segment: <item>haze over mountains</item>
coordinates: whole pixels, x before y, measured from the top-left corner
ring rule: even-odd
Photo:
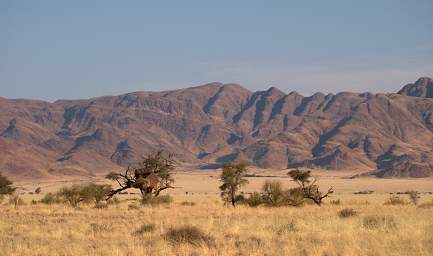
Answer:
[[[263,91],[252,92],[237,84],[212,83],[200,86],[177,90],[160,92],[138,92],[80,100],[62,100],[51,103],[33,100],[11,99],[0,98],[0,170],[8,175],[20,178],[42,178],[60,175],[92,175],[109,171],[139,161],[142,155],[158,149],[164,149],[173,153],[179,164],[204,168],[217,167],[229,160],[247,160],[262,168],[314,167],[341,170],[356,170],[360,173],[372,172],[379,177],[427,177],[433,175],[433,79],[421,78],[413,84],[406,85],[397,93],[381,94],[341,92],[336,95],[317,93],[307,98],[295,92],[287,94],[273,87]]]

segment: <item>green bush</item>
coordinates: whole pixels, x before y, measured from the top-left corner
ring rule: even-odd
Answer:
[[[420,198],[420,193],[417,191],[413,190],[411,191],[407,191],[406,193],[409,197],[409,198],[412,203],[412,204],[417,205],[419,200],[421,197]]]
[[[41,203],[51,205],[51,204],[55,204],[62,203],[62,201],[60,197],[56,194],[54,194],[50,192],[51,193],[47,193],[40,201]]]
[[[244,202],[250,206],[251,207],[256,207],[264,203],[264,201],[262,195],[259,193],[255,192],[251,194],[250,195],[250,196],[246,198],[245,198]]]

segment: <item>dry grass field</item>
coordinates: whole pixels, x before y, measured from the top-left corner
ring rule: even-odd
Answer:
[[[96,209],[91,206],[83,205],[77,209],[61,204],[57,205],[31,204],[31,200],[39,199],[42,195],[30,195],[26,193],[41,185],[43,194],[73,182],[64,181],[17,182],[21,192],[27,191],[23,198],[27,204],[16,208],[4,202],[0,207],[0,255],[272,255],[433,255],[433,207],[418,207],[410,204],[400,205],[384,205],[390,193],[414,189],[422,192],[420,203],[432,202],[433,179],[412,180],[408,179],[342,179],[340,174],[316,172],[324,189],[329,185],[334,185],[336,193],[321,207],[311,205],[275,208],[238,206],[234,208],[224,206],[218,196],[218,172],[201,172],[177,173],[175,185],[181,187],[171,191],[175,201],[169,205],[143,206],[133,200],[139,195],[120,195],[121,202],[102,209]],[[266,175],[274,177],[253,177],[243,191],[257,191],[265,179],[280,179],[289,187],[292,183],[281,173],[273,172]],[[357,213],[353,216],[341,217],[339,213],[343,208],[351,208]],[[356,195],[352,193],[361,190],[376,190],[372,195]],[[330,200],[339,200],[341,204],[332,204]],[[407,195],[399,195],[406,200]],[[74,180],[77,184],[83,180]]]

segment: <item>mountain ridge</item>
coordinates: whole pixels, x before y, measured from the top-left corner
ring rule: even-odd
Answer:
[[[263,168],[313,167],[335,169],[356,169],[359,173],[373,172],[380,177],[425,177],[433,175],[433,102],[428,93],[433,79],[424,77],[412,84],[405,85],[398,93],[379,94],[343,92],[332,94],[316,93],[307,97],[295,92],[285,93],[273,86],[265,90],[253,92],[237,84],[225,84],[217,82],[183,89],[157,92],[135,92],[114,96],[104,96],[87,99],[71,100],[58,100],[52,103],[34,100],[0,98],[0,169],[9,175],[19,177],[46,177],[54,175],[90,175],[118,168],[139,160],[141,156],[154,150],[163,149],[173,153],[180,164],[199,167],[218,166],[229,160],[245,160]]]

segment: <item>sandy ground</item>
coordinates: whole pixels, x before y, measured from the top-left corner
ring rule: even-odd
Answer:
[[[415,179],[404,178],[394,179],[382,179],[371,177],[358,178],[352,179],[350,178],[354,173],[347,171],[334,171],[312,170],[313,176],[316,177],[319,186],[325,188],[333,186],[335,194],[351,194],[358,191],[371,190],[378,194],[386,194],[400,192],[404,192],[408,190],[416,190],[422,192],[433,192],[433,178]],[[219,194],[218,188],[220,184],[219,179],[220,171],[216,170],[194,170],[192,171],[179,171],[174,174],[176,190],[175,188],[168,193],[175,194],[184,194],[187,192],[190,194]],[[95,178],[61,178],[54,180],[39,180],[15,182],[15,185],[19,187],[19,191],[23,193],[34,191],[37,187],[41,187],[44,192],[56,191],[60,187],[72,184],[90,182],[105,183],[109,183],[102,175]],[[279,180],[287,187],[296,186],[287,175],[288,170],[268,170],[250,169],[249,173],[257,175],[257,177],[248,177],[249,183],[242,190],[245,192],[250,192],[259,191],[265,180]],[[114,182],[112,186],[117,186]]]

